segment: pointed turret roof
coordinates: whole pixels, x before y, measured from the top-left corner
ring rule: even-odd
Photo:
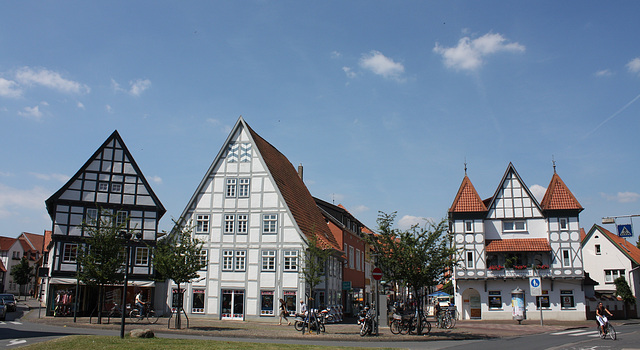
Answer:
[[[487,208],[475,189],[468,176],[466,174],[461,184],[458,192],[449,210],[450,213],[457,212],[486,212]]]
[[[541,208],[544,210],[577,210],[581,211],[584,209],[580,204],[572,193],[565,184],[558,174],[554,172],[550,183],[541,202]]]

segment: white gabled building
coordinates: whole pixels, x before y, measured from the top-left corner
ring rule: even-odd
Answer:
[[[208,258],[206,269],[200,272],[200,279],[185,286],[183,309],[189,314],[201,314],[222,319],[235,319],[278,318],[278,299],[283,298],[292,313],[299,309],[299,301],[305,297],[306,287],[299,273],[309,238],[314,234],[322,246],[336,252],[326,267],[326,280],[313,291],[314,295],[324,295],[326,304],[336,304],[341,290],[341,266],[339,258],[341,250],[315,202],[296,170],[283,154],[261,137],[240,117],[181,215],[181,221],[193,226],[193,236],[204,242],[203,256]],[[178,291],[173,285],[169,294],[169,303]]]
[[[542,201],[539,204],[510,162],[498,187],[493,196],[482,201],[466,174],[449,211],[450,228],[455,236],[455,243],[460,252],[460,263],[454,270],[455,302],[462,319],[512,319],[512,291],[519,289],[524,292],[524,305],[527,319],[540,319],[540,313],[537,305],[541,303],[545,318],[561,320],[585,320],[585,300],[583,288],[583,263],[580,245],[579,213],[584,210],[555,171]],[[529,277],[542,276],[542,297],[531,297],[529,285]]]

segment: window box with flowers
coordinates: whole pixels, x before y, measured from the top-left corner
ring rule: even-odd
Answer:
[[[543,264],[541,265],[536,265],[535,268],[539,270],[544,270],[549,269],[549,265]]]
[[[500,265],[492,265],[487,268],[490,270],[497,271],[505,269],[504,268],[504,266]]]
[[[528,265],[513,265],[513,269],[516,270],[524,270],[528,268]]]

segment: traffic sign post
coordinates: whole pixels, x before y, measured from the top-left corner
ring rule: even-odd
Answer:
[[[372,276],[375,281],[376,281],[375,286],[375,308],[376,312],[375,329],[375,334],[378,335],[379,330],[378,326],[379,322],[379,302],[380,298],[378,289],[379,281],[381,280],[382,276],[382,270],[377,267],[372,270]]]
[[[372,277],[377,281],[381,280],[382,276],[382,270],[379,268],[377,267],[372,270]]]
[[[621,225],[617,225],[618,236],[621,237],[625,238],[626,237],[632,237],[633,235],[632,225],[630,224],[619,224]]]
[[[542,302],[541,298],[538,298],[538,297],[542,296],[542,288],[541,277],[530,277],[529,280],[529,284],[531,295],[534,297],[536,297],[538,301],[537,303],[538,307],[540,310],[540,317],[541,327],[543,324],[543,316],[541,302]]]

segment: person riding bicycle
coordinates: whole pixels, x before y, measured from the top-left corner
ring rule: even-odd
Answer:
[[[140,291],[136,294],[135,299],[135,305],[136,307],[139,311],[140,315],[143,315],[144,313],[144,305],[147,304],[143,301],[142,292]]]
[[[596,310],[596,318],[599,324],[603,334],[604,334],[605,330],[604,326],[607,324],[608,320],[605,314],[606,312],[609,316],[613,316],[611,312],[604,306],[602,302],[600,302]]]

